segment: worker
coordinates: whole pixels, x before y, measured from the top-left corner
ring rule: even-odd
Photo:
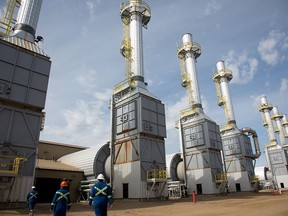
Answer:
[[[108,202],[111,209],[113,205],[112,193],[111,192],[111,187],[105,183],[104,184],[105,179],[103,175],[104,174],[99,174],[97,177],[98,182],[95,183],[92,188],[91,191],[89,198],[89,206],[91,206],[93,199],[94,201],[94,207],[95,215],[98,216],[107,216],[107,212]]]
[[[54,209],[54,216],[66,216],[66,211],[69,210],[70,210],[71,206],[70,198],[70,194],[68,190],[68,185],[67,181],[62,181],[60,185],[61,188],[58,190],[56,192],[53,199],[50,207],[50,211],[53,211]]]
[[[37,202],[38,196],[38,191],[37,193],[36,188],[37,187],[33,186],[32,185],[31,190],[27,195],[27,202],[29,206],[29,216],[33,216],[34,214],[34,209]]]

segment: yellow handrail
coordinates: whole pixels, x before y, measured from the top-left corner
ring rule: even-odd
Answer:
[[[19,7],[20,5],[19,0],[6,0],[6,4],[3,10],[2,16],[0,19],[0,35],[7,36],[9,36],[11,31],[12,31],[12,25],[15,21],[13,18],[15,7]]]
[[[0,155],[0,159],[4,158],[4,160],[6,159],[6,161],[2,161],[2,159],[0,162],[0,173],[7,174],[18,174],[19,166],[20,168],[20,164],[22,161],[24,162],[28,160],[26,158],[22,158],[17,156],[4,155]],[[12,158],[13,162],[11,160]]]
[[[162,180],[167,180],[167,173],[166,169],[162,168],[158,169],[155,169],[147,170],[147,180],[151,180],[155,181],[156,179],[156,181],[159,180],[164,181]]]

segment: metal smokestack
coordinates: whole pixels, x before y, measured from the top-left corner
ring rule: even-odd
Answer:
[[[279,133],[280,142],[282,146],[286,145],[286,140],[285,136],[284,129],[282,126],[282,122],[283,116],[280,112],[279,114],[278,107],[276,106],[274,106],[272,110],[272,119],[274,120],[276,128],[275,127],[275,132]]]
[[[287,137],[288,139],[288,122],[287,117],[284,113],[283,117],[282,121],[283,119],[282,125],[284,129],[286,139]]]
[[[217,92],[218,98],[218,105],[221,106],[223,105],[224,110],[226,117],[227,123],[230,124],[234,125],[235,128],[236,126],[236,122],[233,108],[231,96],[230,97],[229,83],[232,79],[233,78],[232,71],[225,68],[225,66],[224,61],[219,61],[216,63],[217,71],[213,76],[213,79],[216,85]]]
[[[273,125],[271,117],[270,112],[273,108],[270,104],[268,104],[266,96],[262,96],[260,99],[260,105],[259,110],[262,114],[263,122],[263,126],[265,126],[267,127],[268,135],[270,143],[269,144],[270,146],[274,146],[277,145],[276,137],[274,132]]]
[[[198,84],[197,72],[196,67],[196,60],[201,54],[201,48],[199,44],[194,42],[192,42],[192,35],[189,33],[187,33],[182,36],[182,44],[178,47],[177,54],[181,64],[182,81],[182,85],[183,87],[187,87],[189,98],[191,104],[193,109],[197,109],[197,111],[203,113],[202,105],[199,87]]]
[[[145,88],[144,77],[143,51],[143,41],[142,26],[146,27],[150,20],[151,14],[151,10],[148,4],[141,0],[131,0],[126,3],[122,3],[120,11],[122,21],[125,25],[129,27],[129,44],[126,44],[125,49],[127,53],[123,56],[129,59],[131,66],[130,71],[132,75],[132,78],[135,82],[136,86],[139,86]],[[122,53],[123,55],[123,48]]]
[[[22,0],[20,8],[18,13],[16,25],[15,24],[13,35],[29,41],[34,43],[35,38],[35,34],[38,21],[40,13],[42,2],[42,0]]]

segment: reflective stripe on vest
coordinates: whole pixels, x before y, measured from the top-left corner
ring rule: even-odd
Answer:
[[[101,189],[100,189],[95,186],[94,187],[98,192],[94,195],[97,196],[101,194],[105,196],[107,196],[106,192],[103,191],[107,189],[107,186]]]
[[[57,192],[55,193],[61,195],[57,198],[56,202],[58,202],[60,199],[65,198],[68,203],[68,200],[67,195],[71,194],[68,192],[65,194],[64,194],[60,192]]]
[[[37,199],[37,197],[38,193],[34,194],[32,193],[29,194],[31,195],[29,199],[29,200],[33,198]]]

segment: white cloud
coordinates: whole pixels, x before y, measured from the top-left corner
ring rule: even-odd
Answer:
[[[187,93],[186,95],[182,97],[175,103],[166,105],[166,126],[167,130],[176,128],[175,127],[175,120],[176,122],[179,118],[179,112],[184,109],[188,107],[189,106],[189,102],[188,95]]]
[[[95,19],[95,15],[96,13],[95,9],[97,6],[98,5],[101,3],[101,0],[87,0],[89,1],[85,1],[89,14],[90,20],[92,23]]]
[[[214,0],[209,2],[206,5],[205,11],[204,12],[204,16],[208,16],[214,14],[222,8],[222,7],[219,3]]]
[[[281,81],[280,92],[282,94],[284,94],[287,90],[288,92],[288,79],[283,78]]]
[[[224,56],[226,67],[226,68],[232,70],[233,76],[233,80],[231,81],[232,83],[245,84],[253,80],[255,74],[256,74],[258,66],[258,62],[257,59],[250,57],[249,59],[247,51],[243,51],[241,55],[238,56],[232,49],[225,58]]]
[[[287,49],[288,47],[288,37],[285,37],[285,33],[281,32],[278,30],[271,30],[267,38],[263,39],[259,42],[258,49],[258,51],[261,56],[262,60],[264,60],[267,64],[271,65],[275,65],[282,60],[285,56],[281,53],[281,49]]]
[[[287,36],[284,40],[283,44],[282,49],[288,49],[288,38]]]
[[[77,144],[87,146],[92,146],[92,145],[105,143],[109,138],[110,125],[106,123],[109,122],[106,118],[107,118],[107,114],[104,109],[107,109],[107,106],[104,106],[104,102],[99,100],[92,102],[87,102],[79,99],[76,103],[76,107],[69,109],[63,110],[62,113],[65,119],[65,123],[63,127],[57,126],[45,126],[45,137],[50,137],[56,140],[61,140],[66,143]]]

